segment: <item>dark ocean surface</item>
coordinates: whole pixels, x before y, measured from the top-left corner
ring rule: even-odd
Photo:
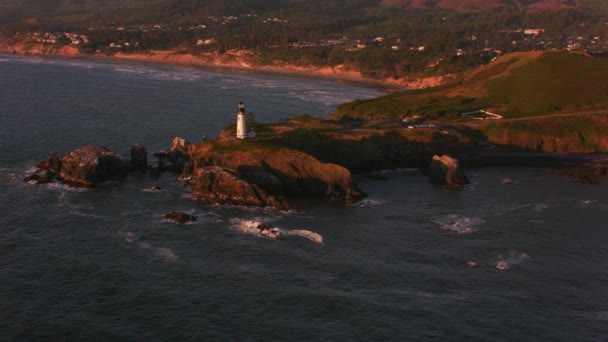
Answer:
[[[382,95],[381,90],[308,78],[94,60],[0,56],[0,341],[371,341],[608,341],[608,182],[592,186],[576,184],[556,170],[537,168],[491,168],[466,170],[473,184],[459,192],[432,185],[418,170],[386,170],[387,182],[358,177],[359,184],[370,196],[358,205],[342,206],[324,202],[304,204],[303,209],[292,212],[206,205],[196,202],[170,173],[155,181],[136,174],[123,183],[105,185],[93,190],[78,190],[56,185],[31,185],[20,181],[39,159],[92,143],[104,145],[121,154],[127,154],[132,143],[142,142],[150,152],[168,148],[174,135],[194,141],[213,136],[235,120],[237,102],[242,100],[259,121],[278,121],[304,113],[327,117],[339,103]],[[183,210],[199,216],[195,224],[180,226],[162,220],[165,212]],[[256,222],[270,222],[291,235],[279,240],[256,235]],[[159,192],[146,191],[157,182],[163,190]],[[515,184],[501,183],[508,176]]]

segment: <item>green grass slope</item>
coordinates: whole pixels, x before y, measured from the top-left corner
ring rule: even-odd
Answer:
[[[460,113],[483,109],[500,114],[507,118],[540,116],[555,113],[592,111],[608,108],[608,66],[608,59],[596,58],[584,54],[563,52],[525,52],[506,55],[477,70],[460,81],[438,87],[418,90],[409,90],[370,100],[359,100],[339,106],[331,118],[338,119],[346,115],[365,119],[413,116],[418,115],[431,119],[460,119]]]

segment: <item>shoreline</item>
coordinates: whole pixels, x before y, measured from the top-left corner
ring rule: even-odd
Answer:
[[[302,78],[309,78],[364,86],[384,90],[388,93],[405,90],[414,88],[399,84],[388,83],[383,80],[369,78],[361,76],[358,72],[342,72],[330,67],[319,68],[315,67],[301,67],[288,65],[284,67],[272,66],[255,66],[239,61],[222,62],[219,58],[207,59],[189,54],[180,54],[173,50],[153,51],[135,54],[118,53],[113,55],[93,54],[81,53],[75,49],[64,52],[53,50],[36,49],[19,51],[15,46],[0,45],[0,54],[23,57],[34,57],[68,59],[101,60],[123,62],[133,62],[186,67],[198,67],[209,70],[217,69],[229,71],[279,75]]]

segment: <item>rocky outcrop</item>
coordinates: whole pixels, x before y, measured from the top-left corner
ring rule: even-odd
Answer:
[[[185,224],[194,222],[198,219],[196,218],[198,217],[191,215],[181,212],[175,211],[171,211],[165,215],[165,219],[172,221],[179,224]]]
[[[353,182],[350,171],[336,164],[324,163],[305,153],[285,148],[279,148],[256,144],[245,150],[239,147],[240,141],[225,143],[236,145],[223,146],[219,149],[212,148],[210,144],[202,144],[193,149],[191,154],[193,171],[190,175],[193,183],[193,194],[197,197],[211,202],[228,203],[255,206],[268,206],[283,208],[287,206],[283,198],[302,197],[309,197],[331,199],[341,199],[347,202],[359,200],[363,195]]]
[[[65,154],[61,157],[61,167],[59,171],[59,180],[64,183],[72,186],[81,187],[94,187],[101,182],[110,181],[119,181],[125,179],[127,175],[127,169],[125,163],[113,152],[103,146],[91,145],[87,145]]]
[[[52,182],[54,178],[52,173],[48,171],[40,169],[37,169],[35,172],[25,177],[22,181],[35,184],[43,184],[50,183]]]
[[[594,160],[579,166],[571,168],[565,172],[566,175],[572,178],[573,182],[581,184],[599,184],[602,177],[608,176],[608,158],[604,158],[602,159]]]
[[[125,162],[119,158],[117,154],[102,146],[94,145],[89,145],[81,147],[73,151],[66,153],[59,157],[54,156],[46,159],[40,162],[36,165],[37,169],[31,174],[24,178],[25,182],[40,184],[52,182],[56,180],[71,186],[88,188],[95,187],[97,184],[108,181],[119,181],[125,179],[129,171],[145,171],[148,169],[147,154],[145,147],[140,144],[134,144],[131,150],[131,161]]]
[[[460,166],[459,160],[448,155],[435,155],[430,164],[427,171],[430,178],[437,183],[460,187],[470,183],[464,172]]]
[[[171,149],[168,151],[164,150],[153,154],[158,160],[158,168],[151,171],[156,172],[162,172],[166,171],[180,173],[186,168],[188,173],[192,171],[190,164],[190,154],[189,150],[191,145],[187,140],[179,137],[175,137],[172,142]]]
[[[218,166],[210,166],[197,169],[193,178],[192,193],[195,198],[211,203],[264,207],[267,206],[283,209],[287,209],[288,205],[276,197],[270,194],[259,186],[248,182],[229,170]]]
[[[147,151],[144,146],[138,143],[133,145],[130,152],[131,158],[129,164],[129,171],[141,171],[145,172],[148,168],[148,155]]]
[[[25,182],[37,184],[43,184],[53,182],[57,176],[61,167],[61,159],[58,157],[50,157],[36,164],[37,169],[31,174],[27,176],[23,179]]]

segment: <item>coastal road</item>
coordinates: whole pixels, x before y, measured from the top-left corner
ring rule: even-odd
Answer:
[[[461,123],[469,126],[480,126],[491,123],[496,122],[508,122],[523,121],[535,119],[539,119],[555,117],[579,116],[586,115],[593,115],[608,114],[608,110],[602,110],[600,111],[587,111],[579,112],[559,113],[549,114],[537,116],[527,117],[508,118],[504,119],[496,120],[477,120]]]

